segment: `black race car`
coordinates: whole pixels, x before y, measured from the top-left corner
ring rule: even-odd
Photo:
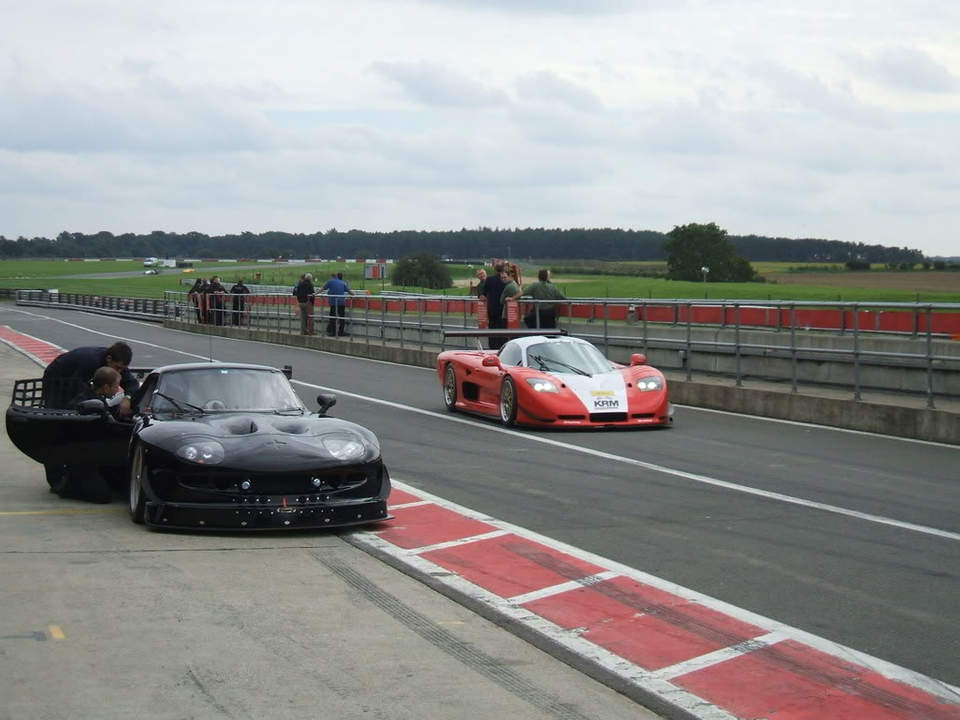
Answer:
[[[284,372],[269,367],[235,363],[193,363],[172,365],[149,371],[132,400],[132,422],[114,420],[99,399],[82,402],[73,411],[42,407],[42,380],[18,380],[6,418],[7,435],[21,451],[44,465],[93,465],[129,476],[129,503],[132,521],[156,527],[221,530],[345,527],[388,519],[387,502],[391,485],[376,436],[364,427],[325,415],[337,400],[333,394],[319,394],[320,413],[311,413],[299,399]]]

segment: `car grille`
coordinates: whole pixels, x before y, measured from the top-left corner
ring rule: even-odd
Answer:
[[[365,470],[354,468],[297,473],[243,473],[234,471],[218,472],[214,469],[202,472],[182,473],[178,479],[183,486],[197,490],[211,490],[233,495],[301,495],[321,493],[325,495],[337,495],[346,494],[376,477],[376,469],[374,469],[374,478],[369,477]],[[245,481],[250,481],[250,488],[244,491],[240,485]],[[319,486],[314,484],[314,477],[320,480]]]
[[[623,422],[627,420],[627,413],[620,412],[616,413],[590,413],[590,421],[597,423],[604,423]]]

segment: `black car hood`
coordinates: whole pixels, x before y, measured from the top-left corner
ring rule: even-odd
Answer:
[[[221,412],[173,419],[156,419],[141,429],[138,437],[144,444],[172,453],[181,445],[187,442],[214,439],[224,447],[225,459],[217,466],[246,469],[252,471],[296,471],[311,468],[358,464],[376,459],[380,456],[379,444],[374,434],[362,426],[339,419],[315,415],[296,416],[259,413],[225,413]],[[369,449],[363,458],[345,461],[332,456],[323,443],[323,437],[337,436],[360,440]]]

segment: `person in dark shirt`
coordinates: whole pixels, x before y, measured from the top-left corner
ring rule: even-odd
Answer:
[[[306,273],[297,285],[294,291],[300,310],[300,315],[301,335],[313,335],[314,331],[314,301],[316,292],[312,280],[312,274]]]
[[[239,278],[237,282],[231,287],[230,292],[232,296],[233,309],[232,312],[232,324],[239,327],[242,323],[245,306],[246,295],[250,293],[249,289],[244,283],[244,278]]]
[[[203,323],[203,315],[201,307],[200,296],[204,282],[204,278],[197,278],[186,295],[195,308],[196,318],[197,323]]]
[[[494,265],[494,273],[488,276],[484,288],[487,307],[489,329],[500,329],[506,327],[506,322],[503,317],[503,307],[501,303],[501,298],[505,283],[502,277],[504,265],[501,261]],[[488,342],[489,349],[499,349],[505,342],[505,338],[489,337]]]
[[[210,307],[209,302],[211,295],[211,281],[203,278],[198,293],[199,304],[201,315],[201,324],[210,324]]]
[[[60,355],[47,365],[44,371],[42,392],[43,406],[49,408],[71,408],[73,400],[85,384],[91,381],[98,368],[105,366],[111,367],[121,374],[121,386],[127,396],[132,395],[139,387],[139,382],[129,370],[133,355],[132,350],[126,342],[119,341],[109,347],[87,346],[76,348]],[[129,403],[127,401],[125,411],[129,411]]]
[[[139,387],[139,382],[129,369],[133,354],[132,350],[126,342],[119,341],[109,347],[87,346],[76,348],[58,356],[44,369],[41,393],[43,408],[74,409],[74,399],[92,379],[99,368],[106,366],[115,369],[121,376],[120,384],[125,395],[117,412],[124,415],[130,412],[130,397]],[[59,465],[45,465],[47,481],[54,492],[63,478],[63,467]]]
[[[219,276],[213,276],[208,286],[207,292],[208,304],[210,315],[210,324],[220,326],[224,325],[224,297],[226,293],[226,289],[222,284]]]

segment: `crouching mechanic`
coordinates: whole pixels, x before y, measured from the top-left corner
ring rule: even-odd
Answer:
[[[97,466],[66,465],[63,469],[62,478],[55,491],[62,498],[79,499],[97,503],[108,503],[112,501],[113,488],[110,481]],[[129,416],[129,402],[123,402],[127,399],[121,386],[121,374],[113,367],[105,366],[98,369],[94,374],[93,379],[75,399],[75,406],[80,409],[81,404],[89,400],[95,400],[101,402],[114,419],[119,420]]]

